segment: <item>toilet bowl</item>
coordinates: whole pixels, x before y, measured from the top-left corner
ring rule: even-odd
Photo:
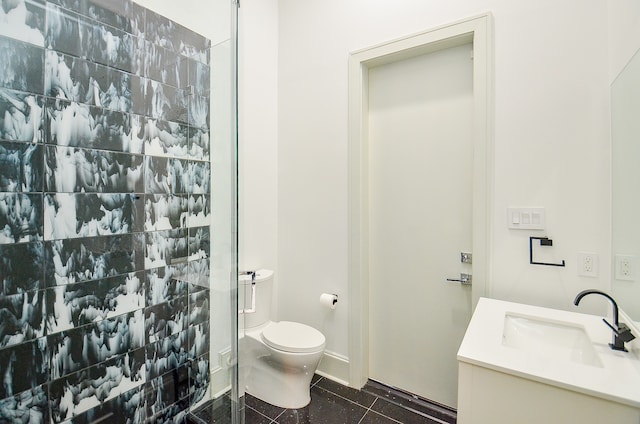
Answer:
[[[273,271],[259,270],[253,275],[243,276],[239,279],[240,289],[246,293],[245,298],[244,318],[245,332],[239,343],[240,352],[241,384],[244,384],[247,393],[270,404],[284,408],[296,409],[306,406],[310,401],[310,383],[324,352],[326,340],[323,334],[314,328],[304,324],[288,321],[273,322],[269,320],[273,275]]]

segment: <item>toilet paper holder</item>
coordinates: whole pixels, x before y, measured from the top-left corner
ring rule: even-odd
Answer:
[[[334,293],[322,293],[320,296],[320,304],[328,307],[334,310],[338,301],[338,295]]]

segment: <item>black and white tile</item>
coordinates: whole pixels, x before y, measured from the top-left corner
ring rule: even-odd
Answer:
[[[49,385],[50,404],[52,420],[57,423],[70,419],[98,406],[102,403],[118,398],[122,394],[143,386],[145,382],[145,349],[141,348],[53,381]]]
[[[147,9],[145,11],[145,29],[144,27],[145,38],[150,41],[165,48],[173,50],[177,52],[179,51],[179,46],[177,49],[174,45],[178,43],[174,34],[175,28],[178,25],[167,18]]]
[[[210,163],[202,161],[190,161],[188,164],[188,170],[187,174],[190,178],[188,181],[189,192],[195,194],[210,194],[211,172]]]
[[[128,72],[134,69],[133,65],[134,49],[137,44],[134,36],[119,27],[111,26],[70,10],[62,8],[50,2],[47,7],[47,20],[46,43],[47,48],[74,56],[85,58],[91,61],[117,69]],[[125,23],[125,27],[129,26],[129,20],[98,6],[93,3],[86,12],[105,18],[113,23]]]
[[[145,27],[146,11],[147,9],[139,5],[134,1],[131,8],[131,33],[137,37],[145,39]]]
[[[188,259],[188,233],[187,229],[176,229],[174,230],[158,231],[145,233],[146,246],[145,257],[145,267],[146,269],[186,262]]]
[[[183,402],[178,402],[167,408],[159,413],[148,418],[148,423],[161,424],[181,424],[185,423],[187,419],[188,409],[188,402],[187,401]]]
[[[211,243],[210,236],[210,229],[209,225],[204,227],[195,227],[189,228],[189,261],[195,261],[201,259],[208,258],[210,255],[210,247]]]
[[[43,384],[49,379],[49,369],[46,351],[46,339],[44,337],[2,349],[0,349],[0,369],[3,370],[3,382],[0,386],[0,399],[4,399],[28,390],[34,389]]]
[[[143,201],[140,195],[119,193],[94,194],[55,193],[45,195],[44,239],[50,240],[104,236],[130,233],[142,231],[143,225]]]
[[[48,118],[47,133],[47,143],[68,146],[132,153],[140,153],[140,150],[131,149],[131,135],[132,127],[130,115],[119,111],[114,111],[79,103],[57,99],[48,99],[46,109]]]
[[[118,236],[59,240],[45,243],[45,281],[48,287],[100,279],[136,271],[144,268],[144,234],[126,234]]]
[[[47,385],[40,385],[33,389],[27,390],[10,397],[0,400],[0,422],[22,424],[49,424],[49,412],[47,394]]]
[[[0,7],[0,22],[3,22],[0,26],[0,35],[6,36],[14,39],[30,43],[40,47],[44,47],[45,19],[45,9],[43,5],[29,0],[15,0],[11,1],[3,1]]]
[[[210,288],[210,279],[211,275],[210,264],[210,260],[211,259],[207,258],[189,262],[189,282],[195,286],[203,288]]]
[[[112,318],[141,309],[146,305],[145,298],[145,279],[143,270],[133,273],[129,273],[87,282],[57,286],[46,290],[47,304],[47,333],[51,334],[93,323],[102,320]]]
[[[2,63],[3,70],[0,74],[0,87],[37,94],[43,94],[44,90],[43,78],[44,60],[44,49],[27,43],[0,36],[0,63]]]
[[[112,27],[120,29],[128,33],[132,33],[131,20],[133,5],[132,0],[85,0],[81,2],[87,5],[79,9],[81,14],[85,14],[94,20]],[[53,0],[56,1],[67,1],[65,0]],[[84,11],[86,8],[86,14]]]
[[[36,143],[44,143],[45,116],[44,111],[44,97],[32,94],[0,88],[0,140],[17,141]]]
[[[188,266],[187,262],[174,265],[156,268],[146,271],[146,306],[151,306],[161,304],[177,298],[186,296],[188,293],[188,285],[187,280]]]
[[[144,386],[139,386],[107,401],[99,403],[97,406],[83,413],[76,415],[68,422],[74,424],[90,424],[107,422],[112,423],[122,423],[141,424],[145,422],[145,409]]]
[[[85,103],[118,111],[124,112],[128,112],[132,111],[132,79],[135,77],[125,72],[98,64],[91,63],[89,83],[89,89],[86,94]]]
[[[161,83],[179,88],[186,88],[188,80],[188,68],[187,59],[174,51],[162,47],[154,43],[146,42],[145,66],[144,76]]]
[[[94,62],[127,72],[134,72],[134,62],[135,50],[138,46],[137,40],[130,34],[116,28],[99,23],[94,21],[90,22],[85,21],[81,26],[81,35],[83,42],[83,55]]]
[[[189,161],[163,157],[145,156],[145,193],[172,194],[190,193]]]
[[[145,154],[155,156],[178,157],[187,157],[189,150],[189,127],[184,124],[153,119],[147,119],[144,128],[144,134]]]
[[[210,195],[200,194],[191,194],[188,199],[189,203],[189,207],[188,226],[190,227],[205,226],[211,224],[211,200]]]
[[[136,76],[141,77],[146,76],[146,65],[148,60],[146,56],[148,51],[146,39],[145,41],[144,38],[132,36],[133,46],[133,51],[131,67],[130,72]]]
[[[210,161],[210,134],[208,130],[200,128],[189,127],[189,157],[192,159]]]
[[[167,337],[184,332],[188,325],[188,296],[182,296],[157,305],[145,308],[145,325],[146,341],[149,343],[154,343]],[[185,343],[185,350],[187,345]]]
[[[142,193],[144,189],[143,178],[143,156],[89,149],[74,148],[48,145],[46,149],[45,191],[63,193]]]
[[[144,151],[146,118],[144,116],[132,114],[131,117],[131,128],[130,139],[128,140],[127,147],[128,145],[127,151],[131,153],[143,153]]]
[[[208,96],[196,95],[190,95],[187,100],[188,104],[188,121],[191,126],[205,130],[210,129],[210,115],[209,117],[210,99]]]
[[[85,60],[57,52],[53,50],[47,50],[44,62],[44,91],[46,95],[62,99],[83,102],[90,91],[93,91],[89,84],[90,64]]]
[[[182,332],[165,337],[146,345],[146,361],[147,381],[179,368],[187,364],[189,359],[187,348],[188,344],[188,331],[182,331]]]
[[[0,192],[0,230],[0,244],[6,244],[35,241],[42,240],[43,232],[43,195],[33,193],[29,194],[23,193],[4,193]]]
[[[144,316],[141,309],[134,312],[103,320],[48,336],[47,343],[51,367],[51,378],[56,379],[124,354],[144,346]]]
[[[209,302],[210,296],[210,292],[207,288],[193,293],[189,295],[189,326],[193,327],[208,321],[210,314],[210,306]]]
[[[0,281],[1,287],[0,296],[6,296],[38,290],[45,287],[43,279],[44,263],[44,249],[43,242],[26,243],[0,245]]]
[[[190,59],[188,61],[188,70],[189,74],[188,83],[192,90],[192,94],[209,97],[210,91],[210,83],[211,77],[210,66],[196,60]]]
[[[188,123],[189,119],[188,112],[188,101],[184,90],[179,88],[146,78],[142,77],[131,77],[131,88],[133,107],[133,112],[139,114],[167,121],[184,123]]]
[[[210,383],[209,355],[208,353],[191,361],[190,378],[190,398],[191,406],[194,410],[201,404],[209,400],[210,398]]]
[[[207,319],[198,324],[192,325],[189,329],[189,353],[191,358],[197,358],[210,352],[210,323]]]
[[[69,100],[122,112],[132,112],[132,75],[119,70],[51,50],[47,50],[45,60],[44,91],[48,96],[64,100]]]
[[[123,30],[127,32],[131,32],[131,25],[130,18],[132,11],[132,0],[47,0],[51,3],[53,3],[65,9],[74,11],[80,15],[88,17],[94,20]]]
[[[145,38],[150,41],[165,48],[173,50],[187,57],[192,58],[209,65],[211,43],[207,38],[188,29],[164,17],[147,9],[145,24]]]
[[[162,415],[164,411],[177,403],[178,410],[183,410],[188,408],[189,385],[189,365],[186,364],[163,375],[154,379],[147,381],[145,389],[146,414],[149,419]]]
[[[189,211],[189,203],[187,195],[145,195],[145,231],[167,230],[186,227]]]
[[[47,18],[46,37],[45,44],[48,49],[66,53],[78,57],[86,57],[83,53],[83,34],[82,27],[88,25],[80,17],[77,13],[67,9],[63,9],[52,3],[47,3]]]
[[[4,375],[0,391],[0,421],[41,423],[54,422],[88,423],[103,420],[133,423],[184,423],[190,404],[208,399],[210,330],[209,307],[211,198],[210,193],[210,40],[129,0],[11,0],[0,2],[0,186],[0,367]]]
[[[16,345],[21,343],[39,338],[45,336],[45,329],[46,303],[44,298],[45,290],[21,293],[5,296],[0,296],[0,348]]]
[[[7,192],[38,192],[42,191],[43,159],[42,145],[13,142],[6,142],[0,141],[0,191]]]

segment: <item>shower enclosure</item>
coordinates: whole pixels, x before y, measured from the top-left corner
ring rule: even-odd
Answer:
[[[0,422],[32,423],[87,422],[133,423],[242,422],[242,411],[237,382],[237,258],[236,3],[230,0],[13,0],[0,2],[0,284]]]

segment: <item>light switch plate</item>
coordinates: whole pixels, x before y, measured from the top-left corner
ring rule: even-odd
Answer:
[[[545,230],[545,209],[542,207],[507,207],[507,225],[509,229],[534,230]]]

